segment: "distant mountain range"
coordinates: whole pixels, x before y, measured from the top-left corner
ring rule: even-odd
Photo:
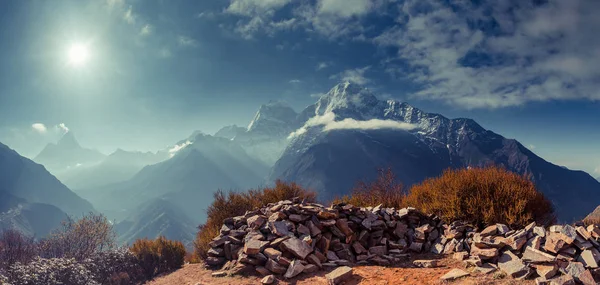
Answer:
[[[0,228],[17,228],[29,234],[40,237],[45,235],[53,228],[59,225],[61,220],[68,214],[76,217],[86,213],[95,211],[91,204],[74,193],[52,175],[42,166],[20,155],[5,145],[0,144]]]
[[[368,89],[346,82],[337,85],[311,105],[298,113],[283,102],[270,102],[260,107],[248,127],[226,126],[212,136],[199,131],[156,153],[127,152],[120,150],[106,157],[92,153],[79,145],[72,134],[63,138],[54,146],[50,145],[36,158],[49,164],[63,167],[87,161],[87,165],[73,168],[69,174],[61,173],[60,177],[80,195],[92,202],[97,209],[118,222],[116,226],[122,242],[127,243],[137,238],[165,235],[181,239],[189,245],[199,224],[205,221],[207,208],[212,201],[214,192],[219,189],[236,191],[263,186],[276,180],[293,181],[317,191],[320,199],[326,201],[350,191],[357,181],[375,179],[377,168],[390,167],[404,184],[408,186],[441,174],[444,169],[483,166],[491,164],[501,165],[512,171],[530,176],[539,188],[555,205],[557,214],[562,221],[571,221],[584,217],[600,203],[600,183],[585,172],[572,170],[549,163],[515,140],[506,138],[482,127],[473,120],[464,118],[450,119],[438,114],[424,112],[408,104],[392,100],[380,100]],[[71,214],[74,209],[65,209],[63,203],[54,202],[58,208]]]

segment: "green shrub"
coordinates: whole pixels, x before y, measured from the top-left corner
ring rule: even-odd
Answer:
[[[426,213],[436,214],[448,222],[459,220],[469,221],[479,226],[483,226],[498,223],[504,223],[514,227],[522,227],[534,221],[540,224],[549,224],[556,221],[551,202],[545,198],[543,194],[537,191],[533,182],[525,176],[511,172],[499,167],[491,166],[490,167],[466,169],[446,170],[440,177],[428,179],[418,185],[413,186],[404,200],[404,204],[418,209]]]
[[[226,194],[220,189],[214,195],[214,200],[207,210],[207,220],[205,224],[200,226],[194,243],[195,247],[195,256],[201,259],[206,258],[206,253],[210,248],[208,244],[217,236],[224,220],[228,218],[243,215],[248,211],[255,209],[267,204],[298,197],[308,202],[312,202],[316,201],[316,193],[305,189],[294,183],[287,183],[277,180],[273,188],[253,189],[242,193],[230,192]]]

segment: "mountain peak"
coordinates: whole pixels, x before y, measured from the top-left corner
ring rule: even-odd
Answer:
[[[263,128],[270,128],[275,126],[273,125],[282,126],[288,126],[295,122],[297,115],[296,111],[287,104],[287,103],[280,101],[269,101],[269,103],[261,105],[259,109],[252,120],[247,128],[248,132],[259,131],[267,131]]]
[[[317,101],[315,111],[315,115],[323,115],[326,113],[332,112],[343,117],[359,117],[356,119],[361,119],[369,113],[375,107],[381,103],[374,94],[369,89],[357,84],[349,82],[342,82],[335,86]]]
[[[81,148],[81,147],[72,131],[67,131],[59,140],[56,145],[66,148]]]

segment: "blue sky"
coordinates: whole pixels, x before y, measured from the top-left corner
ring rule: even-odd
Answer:
[[[0,3],[0,140],[27,156],[34,156],[47,142],[56,140],[66,127],[75,132],[82,144],[108,152],[116,148],[154,150],[175,142],[197,129],[211,133],[228,124],[246,125],[260,104],[273,100],[285,100],[299,111],[341,80],[348,80],[364,85],[383,97],[406,101],[429,112],[438,112],[450,117],[471,117],[487,128],[520,141],[548,160],[600,176],[600,37],[596,36],[600,28],[600,2],[575,0],[537,1],[337,0],[271,0],[169,1],[165,0],[29,1],[6,0]],[[85,46],[87,56],[82,63],[74,65],[71,51],[74,46]]]

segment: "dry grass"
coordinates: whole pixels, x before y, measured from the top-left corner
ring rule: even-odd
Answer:
[[[388,168],[389,169],[378,169],[379,175],[375,180],[369,183],[362,181],[357,183],[356,187],[352,191],[350,195],[346,195],[333,201],[334,204],[345,203],[360,207],[375,206],[381,204],[385,207],[389,207],[400,208],[404,205],[403,201],[405,194],[403,184],[397,180],[392,170]]]
[[[184,245],[179,241],[169,240],[163,237],[159,237],[155,240],[143,239],[136,240],[130,248],[130,250],[136,257],[143,271],[145,276],[148,280],[157,275],[163,273],[171,272],[182,267],[183,266],[186,253]]]
[[[491,167],[469,169],[447,170],[440,177],[428,179],[420,184],[413,187],[405,198],[405,204],[412,206],[424,212],[436,214],[447,221],[462,220],[472,222],[480,226],[497,223],[503,223],[513,226],[524,226],[533,221],[543,224],[555,223],[551,202],[544,197],[542,193],[537,191],[533,182],[526,177],[506,170],[499,167],[489,166]]]
[[[195,256],[201,258],[206,258],[206,252],[211,248],[207,245],[215,237],[219,235],[219,231],[222,225],[223,221],[227,218],[244,215],[246,211],[250,211],[258,208],[266,204],[294,198],[298,197],[308,202],[314,202],[316,199],[316,193],[305,189],[294,183],[285,183],[281,181],[276,181],[275,186],[271,188],[255,189],[240,193],[233,192],[225,193],[219,189],[214,195],[214,200],[207,210],[207,220],[206,224],[200,226],[195,242]]]
[[[586,227],[590,225],[600,225],[600,217],[590,217],[586,218],[582,221],[583,223]]]

